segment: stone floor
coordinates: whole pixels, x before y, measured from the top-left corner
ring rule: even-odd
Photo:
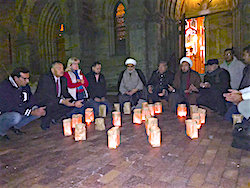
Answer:
[[[23,129],[28,133],[23,136],[19,136],[9,133],[11,140],[8,142],[0,142],[0,187],[51,187],[55,188],[68,187],[159,187],[223,187],[227,188],[240,187],[250,187],[250,152],[230,147],[232,139],[231,135],[232,127],[229,123],[222,121],[222,118],[214,114],[209,114],[207,118],[207,123],[203,126],[199,132],[199,138],[194,140],[189,139],[185,134],[184,119],[179,119],[173,114],[167,111],[158,116],[159,120],[159,126],[162,132],[162,146],[159,148],[152,148],[148,142],[144,125],[132,125],[132,116],[128,115],[123,116],[123,122],[121,130],[121,145],[115,150],[108,149],[106,132],[95,131],[93,124],[87,127],[87,141],[75,142],[72,137],[64,137],[62,133],[62,128],[60,124],[52,126],[48,131],[42,131],[39,126],[40,120],[36,121],[28,125]],[[111,126],[111,122],[110,118],[105,118],[107,129]]]

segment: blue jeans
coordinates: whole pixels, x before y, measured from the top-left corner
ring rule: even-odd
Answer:
[[[95,117],[99,116],[99,105],[106,105],[106,113],[108,113],[108,111],[112,108],[109,102],[106,100],[102,102],[96,102],[95,100],[91,99],[87,102],[87,107],[89,107],[93,108],[95,116]]]
[[[32,121],[39,118],[38,116],[26,116],[19,114],[21,113],[15,112],[7,112],[1,115],[0,116],[0,135],[2,136],[6,135],[7,131],[12,127],[17,128],[15,129],[20,129],[22,127],[26,125]]]
[[[230,107],[229,108],[224,116],[224,119],[231,122],[232,123],[233,122],[232,115],[233,114],[240,114],[238,110],[236,105],[233,105]]]

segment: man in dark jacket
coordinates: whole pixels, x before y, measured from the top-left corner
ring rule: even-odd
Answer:
[[[53,122],[58,119],[65,115],[69,117],[73,114],[76,113],[84,113],[83,103],[82,105],[83,100],[74,101],[73,97],[68,93],[67,86],[67,81],[65,77],[63,77],[64,73],[64,69],[63,64],[59,61],[54,61],[51,66],[51,70],[49,74],[42,75],[40,78],[35,95],[40,104],[45,104],[46,106],[47,112],[46,116],[42,118],[42,122],[41,127],[44,131],[50,127],[50,123]]]
[[[180,69],[175,75],[173,86],[171,85],[170,84],[168,89],[171,93],[169,97],[169,101],[171,109],[171,111],[175,112],[176,110],[177,105],[181,103],[185,103],[189,105],[192,104],[197,104],[196,100],[199,94],[198,95],[201,80],[199,74],[191,69],[193,63],[191,59],[187,57],[183,57],[180,61]]]
[[[149,79],[147,88],[148,90],[148,99],[153,102],[156,102],[160,100],[161,99],[166,99],[167,101],[168,91],[168,85],[172,85],[174,79],[174,75],[171,71],[167,70],[167,64],[165,61],[161,61],[158,65],[158,69],[153,72],[150,79]]]
[[[108,113],[108,109],[110,109],[111,108],[109,103],[106,98],[106,81],[104,76],[101,72],[101,66],[102,66],[100,62],[95,62],[91,67],[91,73],[90,71],[87,75],[86,73],[86,77],[89,83],[88,90],[90,97],[89,101],[88,102],[88,106],[92,107],[94,110],[95,116],[98,116],[99,114],[99,105],[103,104],[106,105],[107,109],[106,113]]]
[[[8,78],[0,83],[0,137],[5,139],[9,139],[6,132],[10,129],[17,134],[22,134],[21,127],[25,126],[30,122],[46,114],[45,107],[40,107],[36,106],[35,102],[32,97],[33,97],[30,88],[28,84],[30,75],[29,74],[29,70],[23,67],[18,67],[20,68],[16,68]]]
[[[119,101],[122,107],[125,102],[131,102],[131,106],[134,107],[138,104],[140,98],[141,99],[146,100],[146,93],[143,91],[146,85],[146,80],[144,75],[140,69],[135,69],[136,64],[136,60],[132,58],[128,58],[125,62],[127,69],[121,72],[118,81],[119,97]]]
[[[226,111],[226,102],[223,97],[223,93],[227,91],[230,87],[230,76],[228,72],[224,69],[220,68],[218,64],[219,63],[217,59],[209,59],[206,64],[207,72],[204,78],[204,83],[200,83],[200,96],[197,100],[198,105],[203,105],[208,107],[217,112],[221,115],[224,115]]]

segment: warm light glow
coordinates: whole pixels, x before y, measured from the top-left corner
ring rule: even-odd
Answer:
[[[60,32],[63,32],[64,30],[64,24],[60,24]]]
[[[243,117],[243,115],[239,114],[232,114],[233,122],[233,126],[238,123],[242,123]]]
[[[75,128],[75,125],[78,124],[82,123],[82,121],[83,115],[81,114],[73,114],[72,117],[72,128]]]
[[[149,112],[150,110],[150,115],[153,117],[155,114],[154,104],[148,104]]]
[[[121,112],[120,111],[120,104],[118,103],[114,103],[114,107],[115,111]]]
[[[116,111],[114,112],[112,112],[113,124],[114,126],[119,127],[121,126],[121,113]]]
[[[198,131],[197,126],[194,120],[190,119],[186,120],[185,119],[186,127],[186,131],[187,137],[188,135],[191,139],[198,138]]]
[[[197,111],[197,113],[193,113],[191,117],[193,121],[194,120],[196,123],[197,129],[200,129],[201,125],[200,115]]]
[[[87,125],[90,125],[92,121],[93,123],[94,119],[94,113],[93,108],[87,108],[85,111],[85,123],[86,121]]]
[[[142,113],[141,109],[134,109],[133,118],[133,123],[136,124],[141,124],[142,122]]]
[[[125,12],[125,8],[123,4],[121,3],[117,6],[116,15],[117,17],[121,17],[124,16]]]
[[[198,113],[198,106],[196,105],[190,105],[190,116],[192,117],[193,112],[194,113]]]
[[[145,121],[147,117],[151,117],[150,112],[148,107],[144,107],[142,110],[142,120]]]
[[[198,108],[198,112],[200,115],[200,120],[202,125],[205,124],[206,116],[206,110],[201,108]]]
[[[75,141],[86,140],[86,128],[85,124],[81,123],[82,124],[76,124],[75,129]]]
[[[155,114],[161,114],[162,112],[162,103],[160,102],[156,102],[154,106],[155,106]]]
[[[64,119],[63,122],[63,124],[64,136],[68,136],[72,135],[72,129],[71,120],[69,117],[68,119]]]
[[[160,147],[161,143],[161,132],[159,127],[157,126],[152,126],[149,131],[150,131],[149,136],[149,141],[152,147]]]
[[[187,109],[186,104],[178,104],[177,111],[177,116],[182,117],[186,117],[187,115]]]
[[[99,105],[99,116],[102,117],[106,117],[106,105]]]
[[[120,131],[119,127],[112,127],[112,128],[108,130],[107,135],[108,133],[108,147],[111,149],[116,149],[120,144]]]
[[[149,137],[150,132],[149,132],[151,127],[155,126],[158,127],[158,119],[156,118],[148,118],[146,123],[145,124],[146,132]]]

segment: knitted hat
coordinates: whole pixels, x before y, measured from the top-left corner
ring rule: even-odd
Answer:
[[[191,68],[193,64],[193,63],[191,59],[187,57],[183,57],[180,61],[180,65],[184,62],[190,63],[189,64]]]

